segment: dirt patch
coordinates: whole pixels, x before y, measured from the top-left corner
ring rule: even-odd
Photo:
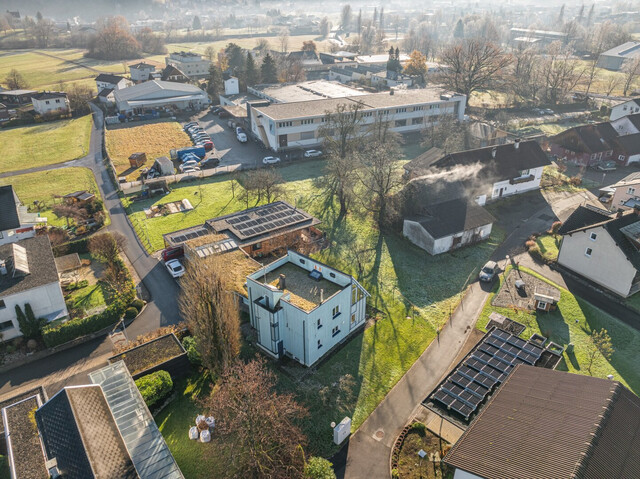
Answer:
[[[440,461],[441,456],[450,448],[448,443],[426,429],[425,431],[409,431],[402,446],[398,463],[398,473],[400,479],[416,479],[420,478],[429,479],[445,479],[452,478],[453,474],[445,464]],[[418,454],[422,449],[427,455],[422,459]]]
[[[131,374],[134,375],[175,357],[183,353],[182,348],[176,340],[173,335],[167,335],[120,354],[109,359],[112,363],[120,360],[124,361]]]
[[[550,288],[549,284],[533,276],[518,270],[512,269],[498,292],[492,300],[492,305],[496,307],[505,308],[514,308],[523,310],[534,311],[535,307],[534,293],[537,291],[545,291],[545,295]],[[524,283],[524,287],[517,288],[516,281]],[[559,295],[557,288],[555,292]]]

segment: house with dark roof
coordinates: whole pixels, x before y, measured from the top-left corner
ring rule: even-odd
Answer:
[[[563,236],[558,255],[558,264],[572,271],[622,297],[628,297],[640,290],[640,208],[614,213],[580,205],[569,217],[557,232]]]
[[[31,97],[32,104],[35,112],[40,115],[48,115],[52,114],[61,115],[67,114],[71,112],[69,101],[66,92],[61,92],[46,91],[34,94]]]
[[[4,186],[0,186],[0,217],[0,245],[33,237],[35,234],[35,225],[47,218],[40,218],[35,214],[29,213],[26,206],[22,204],[14,190],[11,184]]]
[[[184,83],[190,81],[189,77],[180,70],[175,66],[169,63],[162,71],[161,80],[175,82]]]
[[[477,417],[443,459],[446,464],[455,469],[453,479],[543,479],[558,478],[593,479],[624,479],[640,477],[640,399],[619,382],[520,364],[513,370]]]
[[[144,82],[152,79],[153,75],[156,71],[155,65],[147,64],[149,63],[140,62],[135,64],[129,65],[130,76],[132,81],[136,83]]]
[[[632,208],[636,205],[640,205],[640,172],[635,172],[628,175],[619,181],[607,187],[613,190],[611,200],[611,207],[615,209],[627,209]]]
[[[68,313],[60,285],[58,273],[48,236],[37,236],[29,239],[0,245],[0,331],[2,335],[2,340],[9,340],[22,335],[17,318],[16,305],[24,311],[26,303],[30,304],[35,316],[50,321],[67,317]]]
[[[97,90],[99,94],[106,89],[116,90],[125,88],[131,84],[131,81],[121,76],[117,75],[101,73],[95,79]]]

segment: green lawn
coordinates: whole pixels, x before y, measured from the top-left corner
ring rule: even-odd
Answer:
[[[104,283],[96,283],[75,291],[70,294],[67,298],[67,300],[72,300],[75,308],[81,308],[86,311],[88,311],[99,307],[106,306],[105,294],[106,294]]]
[[[21,170],[41,166],[60,163],[83,157],[88,153],[92,118],[90,114],[80,118],[43,123],[33,126],[18,127],[4,130],[0,130],[0,171],[4,172]]]
[[[8,460],[6,456],[4,456],[0,455],[0,479],[10,479],[11,477],[9,469]]]
[[[626,304],[637,311],[640,312],[640,293],[636,293],[636,294],[626,299]]]
[[[78,167],[71,167],[26,174],[3,178],[0,178],[0,185],[11,184],[23,204],[29,207],[31,212],[39,212],[40,216],[47,217],[48,223],[55,226],[63,226],[67,223],[64,218],[59,218],[50,210],[54,203],[59,203],[61,199],[54,199],[52,195],[63,195],[83,189],[93,192],[99,196],[99,192],[92,172],[88,168]],[[41,202],[40,210],[34,209],[34,201]],[[109,216],[104,221],[109,224]]]
[[[637,394],[640,394],[640,374],[638,356],[640,349],[640,332],[592,305],[580,297],[576,297],[566,290],[526,268],[521,268],[522,271],[532,274],[561,290],[561,298],[556,311],[547,313],[543,312],[516,311],[506,308],[497,308],[491,305],[494,294],[490,294],[476,326],[482,330],[488,322],[488,316],[493,310],[528,326],[522,336],[527,338],[534,333],[538,333],[563,346],[574,343],[573,351],[565,353],[557,369],[574,373],[588,375],[586,351],[592,330],[606,329],[611,337],[615,352],[609,362],[600,355],[592,367],[593,376],[604,378],[611,374]]]
[[[558,256],[561,237],[552,235],[545,234],[540,236],[536,239],[536,243],[538,246],[542,255],[546,260],[551,261],[556,261]]]
[[[346,416],[352,417],[355,431],[435,337],[436,330],[444,324],[460,299],[460,293],[504,237],[504,233],[496,227],[491,238],[486,242],[448,254],[432,257],[406,240],[398,233],[380,233],[368,214],[355,207],[345,220],[338,221],[334,205],[324,203],[312,179],[322,174],[324,163],[320,161],[301,164],[278,169],[286,181],[286,199],[321,219],[321,227],[327,234],[332,246],[315,256],[320,260],[345,271],[357,275],[352,251],[364,248],[371,250],[363,259],[365,265],[359,279],[372,295],[367,304],[377,309],[378,321],[363,333],[356,336],[316,370],[307,371],[292,362],[289,369],[297,374],[287,375],[280,373],[280,389],[294,392],[312,414],[303,424],[310,442],[309,449],[313,454],[328,456],[337,449],[332,442],[331,421],[339,422]],[[195,207],[192,211],[145,221],[154,249],[162,247],[162,233],[201,223],[210,218],[240,210],[246,206],[231,198],[230,179],[226,177],[202,181],[202,185],[176,186],[168,196],[133,204],[131,215],[135,222],[144,223],[142,210],[155,202],[165,202],[188,198]],[[306,373],[304,379],[295,379]]]

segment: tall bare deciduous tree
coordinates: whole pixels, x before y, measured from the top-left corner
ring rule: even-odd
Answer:
[[[546,51],[546,55],[540,60],[541,75],[544,86],[544,100],[549,103],[554,104],[558,103],[578,85],[582,79],[584,72],[576,61],[572,57],[573,53],[571,49],[556,41],[549,45]]]
[[[290,33],[288,28],[284,27],[282,28],[281,28],[278,34],[278,40],[280,47],[280,51],[284,53],[287,52]]]
[[[10,90],[16,90],[25,89],[29,86],[27,81],[19,71],[15,69],[11,69],[5,78],[5,82]]]
[[[230,282],[226,271],[228,267],[221,256],[214,255],[205,258],[189,261],[181,281],[181,291],[178,302],[181,313],[196,340],[198,351],[201,355],[203,364],[214,373],[219,374],[232,364],[240,351],[240,321],[238,308],[233,294],[230,290]]]
[[[101,261],[109,265],[113,264],[118,261],[120,253],[121,253],[126,245],[126,237],[122,234],[118,232],[108,232],[97,234],[91,237],[88,243],[88,248],[91,254]]]
[[[633,58],[626,61],[625,62],[622,70],[624,74],[623,89],[623,96],[626,96],[629,91],[632,87],[636,79],[640,73],[640,58]]]
[[[484,40],[472,39],[470,40],[463,40],[445,49],[441,56],[443,64],[447,64],[449,68],[443,70],[440,76],[443,83],[450,88],[469,97],[475,92],[489,87],[492,82],[499,79],[513,60],[499,46]]]
[[[296,402],[292,394],[279,394],[276,390],[276,376],[266,366],[264,359],[256,359],[247,363],[237,362],[224,371],[215,389],[205,403],[209,411],[216,419],[216,432],[221,434],[228,447],[223,450],[228,452],[225,462],[229,472],[228,477],[286,479],[302,477],[304,465],[304,455],[302,448],[306,443],[306,438],[297,423],[301,419],[308,415],[308,411]]]

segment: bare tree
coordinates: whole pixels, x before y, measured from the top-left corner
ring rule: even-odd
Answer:
[[[329,35],[331,30],[331,26],[328,17],[327,18],[326,16],[321,19],[320,24],[320,34],[321,34],[323,38],[327,38]]]
[[[621,82],[621,78],[617,75],[609,75],[607,79],[604,84],[604,90],[606,95],[609,96],[613,93],[614,90],[620,86]]]
[[[69,105],[72,111],[77,114],[85,114],[90,112],[90,108],[89,103],[93,97],[94,93],[92,89],[87,85],[79,83],[73,83],[64,89],[66,91],[69,102]]]
[[[443,149],[445,153],[450,153],[470,148],[470,142],[468,129],[465,124],[459,122],[455,116],[451,115],[441,115],[435,118],[438,121],[429,121],[434,119],[426,115],[423,125],[422,134],[422,145],[428,148],[435,147]]]
[[[548,103],[555,104],[561,100],[579,84],[582,78],[584,71],[579,68],[579,64],[572,59],[572,52],[570,48],[565,47],[559,42],[554,42],[546,49],[546,54],[541,61],[541,73],[544,84],[544,98]]]
[[[606,329],[602,329],[599,331],[593,330],[590,336],[590,341],[587,345],[587,359],[588,363],[586,368],[590,375],[592,375],[592,368],[598,356],[601,355],[605,360],[609,361],[615,351],[612,345],[611,339]]]
[[[306,444],[306,439],[297,422],[308,415],[308,411],[296,401],[291,393],[281,394],[276,391],[276,375],[267,368],[264,359],[257,358],[247,363],[237,362],[224,371],[216,387],[205,402],[207,409],[216,419],[216,432],[222,435],[229,455],[224,460],[230,477],[284,479],[302,476],[304,465],[304,454],[301,447]]]
[[[631,89],[633,84],[637,77],[640,72],[640,57],[630,59],[624,62],[623,69],[624,76],[623,89],[623,96],[627,96],[628,91]]]
[[[301,58],[289,58],[285,57],[280,59],[278,62],[278,69],[279,71],[278,76],[280,81],[286,83],[291,82],[296,83],[304,81],[306,78],[306,73]]]
[[[21,73],[15,69],[11,69],[5,78],[5,82],[10,90],[17,90],[24,89],[28,88],[28,83]]]
[[[78,207],[79,206],[64,204],[65,203],[53,206],[52,210],[55,215],[61,218],[65,218],[67,226],[69,226],[69,221],[72,220],[77,222],[81,221],[86,220],[88,216],[86,210]]]
[[[123,251],[127,241],[125,236],[118,232],[107,232],[92,236],[89,241],[88,248],[91,254],[98,259],[106,264],[111,265],[118,261],[120,253]]]
[[[513,62],[509,77],[509,86],[512,93],[517,97],[523,99],[536,101],[542,88],[541,76],[540,59],[538,52],[532,48],[527,48],[517,47],[513,53]]]
[[[280,47],[280,51],[284,53],[287,52],[290,33],[288,28],[284,27],[282,28],[281,28],[278,34],[278,40]]]
[[[284,187],[283,189],[284,180],[280,174],[273,167],[254,170],[247,173],[248,181],[253,189],[257,197],[257,203],[259,203],[263,200],[269,203],[273,202],[284,195]]]
[[[219,374],[232,364],[240,351],[240,323],[239,312],[233,294],[230,290],[228,267],[222,256],[214,255],[204,258],[197,258],[188,262],[185,273],[181,280],[181,292],[178,299],[180,311],[196,341],[198,351],[201,355],[203,364],[214,373]]]
[[[501,48],[493,43],[482,40],[472,39],[474,40],[464,40],[445,49],[442,53],[442,62],[450,67],[443,70],[440,75],[441,79],[446,86],[469,97],[476,91],[488,88],[492,82],[498,78],[511,63],[511,57],[505,54]]]

